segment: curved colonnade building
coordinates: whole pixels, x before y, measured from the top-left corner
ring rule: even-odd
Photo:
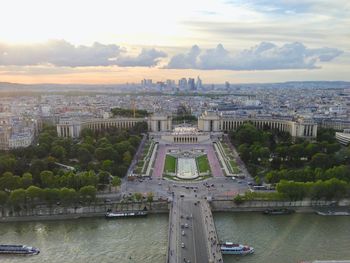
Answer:
[[[204,131],[208,132],[229,131],[236,130],[240,126],[245,123],[249,122],[259,129],[262,129],[266,127],[270,129],[275,129],[281,131],[287,132],[293,137],[312,138],[316,138],[317,134],[317,124],[312,121],[304,121],[300,120],[298,121],[270,118],[238,118],[235,116],[226,115],[221,115],[215,112],[209,112],[205,111],[198,119],[198,129]]]
[[[292,137],[311,138],[316,138],[317,134],[317,124],[310,121],[298,121],[268,118],[238,118],[235,116],[225,116],[217,113],[217,112],[205,111],[198,119],[198,132],[210,133],[225,132],[235,130],[244,123],[250,122],[258,128],[263,128],[267,127],[271,129],[288,132]],[[136,123],[143,122],[147,122],[149,131],[153,133],[173,132],[172,117],[165,115],[153,114],[152,116],[145,118],[125,118],[93,119],[80,121],[78,120],[61,120],[57,127],[58,136],[76,138],[80,136],[82,129],[89,128],[96,131],[106,129],[113,127],[120,129],[127,129],[133,127]],[[185,142],[194,143],[201,141],[192,136],[190,140]],[[181,138],[174,138],[172,142],[179,143],[183,142]],[[199,137],[202,134],[197,133]]]

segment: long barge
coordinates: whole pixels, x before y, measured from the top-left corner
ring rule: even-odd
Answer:
[[[36,255],[40,253],[40,250],[37,248],[32,247],[24,245],[1,245],[0,243],[0,254],[5,254],[24,255]]]
[[[110,219],[117,218],[134,217],[144,217],[148,215],[148,212],[146,211],[125,211],[123,212],[108,212],[105,214],[105,218]]]

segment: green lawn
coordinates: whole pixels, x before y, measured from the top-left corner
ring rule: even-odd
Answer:
[[[210,167],[209,162],[207,156],[208,155],[203,155],[201,156],[197,158],[196,157],[199,173],[204,173],[208,171],[210,172]]]
[[[236,161],[231,159],[229,162],[232,168],[232,172],[235,173],[239,173],[240,171],[237,165]]]
[[[176,169],[176,158],[172,156],[168,155],[166,155],[164,168],[164,172],[173,173],[175,173]]]

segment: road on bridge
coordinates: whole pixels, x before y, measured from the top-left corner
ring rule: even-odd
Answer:
[[[182,194],[174,197],[170,213],[169,238],[168,263],[183,263],[181,262],[201,263],[222,262],[222,256],[220,250],[218,250],[216,246],[213,246],[213,235],[217,240],[214,224],[211,213],[202,202],[207,202],[206,200],[202,200],[193,196],[185,196]],[[209,217],[211,221],[208,223]],[[212,225],[211,227],[207,225]]]

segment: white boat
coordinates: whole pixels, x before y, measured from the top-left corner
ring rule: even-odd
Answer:
[[[318,215],[327,216],[350,216],[350,213],[345,211],[341,211],[335,212],[337,211],[332,211],[322,212],[318,211],[316,212]]]
[[[127,211],[125,212],[107,212],[105,215],[106,218],[116,218],[133,217],[138,217],[147,216],[147,211]]]
[[[254,253],[254,248],[249,246],[239,244],[235,244],[231,242],[224,242],[226,243],[222,243],[220,247],[221,249],[222,254],[233,255],[245,255]]]

